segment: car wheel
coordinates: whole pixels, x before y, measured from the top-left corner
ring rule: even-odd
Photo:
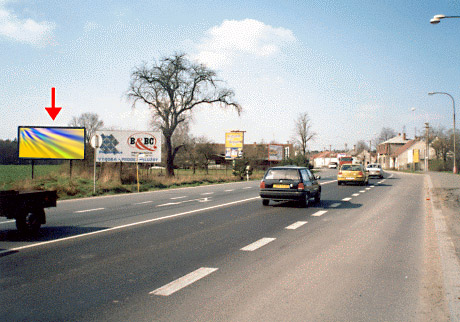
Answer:
[[[321,191],[319,191],[315,197],[314,202],[315,200],[315,204],[319,204],[320,203],[321,195]]]
[[[339,186],[342,184],[339,180],[338,183]]]
[[[308,194],[306,195],[298,201],[301,208],[305,208],[309,206],[309,196]]]
[[[268,206],[269,204],[269,199],[262,199],[262,202],[263,206]]]

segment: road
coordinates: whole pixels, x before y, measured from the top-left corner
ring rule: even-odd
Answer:
[[[47,212],[48,222],[36,237],[22,236],[14,230],[14,222],[0,221],[0,321],[366,321],[419,321],[424,259],[425,196],[423,176],[390,174],[384,179],[371,179],[369,186],[338,186],[335,180],[336,170],[323,170],[322,175],[322,200],[320,204],[304,209],[288,202],[264,207],[258,195],[259,182],[255,181],[58,202],[58,207]]]

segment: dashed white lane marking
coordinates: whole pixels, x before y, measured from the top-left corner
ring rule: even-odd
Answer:
[[[251,189],[253,187],[246,187],[242,188],[243,190],[246,189]]]
[[[358,193],[353,194],[351,195],[355,197],[361,195]]]
[[[323,184],[327,184],[332,183],[338,181],[336,180],[331,180],[333,181],[321,182],[322,186]]]
[[[373,185],[371,186],[369,187],[371,188],[376,187]]]
[[[155,206],[157,207],[161,207],[180,204],[183,202],[171,202],[169,203],[162,204]]]
[[[367,190],[361,190],[358,192],[363,193],[367,192],[365,191]]]
[[[299,221],[295,223],[294,223],[289,226],[285,227],[285,229],[289,229],[294,230],[308,223],[306,222],[308,221]]]
[[[178,197],[174,197],[170,198],[170,200],[174,200],[186,198],[188,196],[180,196]]]
[[[104,208],[95,208],[94,209],[90,209],[84,210],[76,211],[73,213],[82,213],[96,211],[106,209]]]
[[[348,201],[352,199],[351,197],[346,197],[348,198],[343,198],[342,201]]]
[[[340,203],[334,203],[329,206],[331,208],[336,208],[340,206],[342,204]]]
[[[143,201],[145,202],[140,202],[134,204],[136,205],[145,204],[154,202],[152,201]]]
[[[0,222],[0,224],[4,224],[13,223],[16,221],[14,220],[10,220],[6,221]]]
[[[205,193],[200,194],[202,195],[210,195],[215,193],[213,192],[209,192]]]
[[[149,293],[150,295],[168,296],[193,283],[218,270],[218,268],[202,267],[186,275],[155,290]]]
[[[319,211],[311,215],[313,216],[317,216],[317,217],[321,216],[326,213],[327,213],[327,210],[321,210],[323,211]]]
[[[247,251],[252,251],[256,250],[261,247],[275,240],[277,238],[263,238],[255,242],[240,249],[240,250]]]
[[[372,188],[369,187],[367,188],[364,189],[366,190],[370,190]]]
[[[227,192],[231,192],[235,190],[233,189],[228,189],[223,191]]]

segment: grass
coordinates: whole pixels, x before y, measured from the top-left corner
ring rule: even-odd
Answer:
[[[94,193],[92,169],[82,165],[73,167],[71,180],[69,176],[69,170],[68,165],[56,166],[35,166],[35,173],[34,180],[31,179],[31,166],[0,166],[0,190],[12,189],[21,191],[34,190],[56,190],[58,195],[59,199],[71,199],[92,196],[137,192],[136,168],[132,166],[124,165],[122,173],[115,165],[107,165],[97,169],[96,193]],[[153,171],[142,169],[139,173],[140,182],[139,191],[149,191],[172,188],[196,186],[220,183],[242,181],[231,174],[231,170],[219,169],[211,169],[208,174],[203,170],[197,170],[195,174],[190,170],[181,169],[175,172],[176,176],[172,178],[167,178],[164,171],[157,170]],[[263,175],[264,171],[255,171],[249,180],[260,179]]]
[[[31,165],[0,165],[0,189],[3,190],[11,189],[11,187],[15,182],[24,180],[31,179],[32,173],[31,175],[32,169]],[[34,165],[34,178],[39,178],[47,175],[53,172],[59,171],[61,169],[61,165]]]

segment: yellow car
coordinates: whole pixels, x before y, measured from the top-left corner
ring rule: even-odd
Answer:
[[[368,185],[368,173],[362,164],[345,164],[340,167],[337,177],[338,183],[339,186],[345,183],[355,182],[361,185]]]

